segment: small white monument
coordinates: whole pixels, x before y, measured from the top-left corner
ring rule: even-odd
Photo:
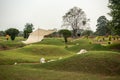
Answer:
[[[82,54],[88,52],[87,50],[83,49],[82,49],[76,54]]]
[[[40,63],[45,63],[45,58],[41,58],[40,61]]]
[[[17,62],[15,62],[14,65],[17,65]]]

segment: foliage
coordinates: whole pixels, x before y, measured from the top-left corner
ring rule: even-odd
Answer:
[[[24,30],[24,38],[28,38],[29,34],[33,31],[34,28],[32,23],[26,23]]]
[[[19,31],[18,37],[19,36],[20,37],[24,36],[23,31]]]
[[[109,14],[112,18],[112,19],[109,24],[110,24],[110,28],[111,28],[113,34],[118,35],[120,35],[120,0],[109,0],[109,2],[108,6],[110,9],[111,10]]]
[[[58,32],[54,32],[48,35],[43,36],[48,38],[49,37],[53,38],[51,37],[59,37],[59,33]]]
[[[84,11],[81,11],[83,10],[77,7],[74,7],[68,11],[63,17],[63,26],[71,26],[73,30],[73,36],[76,37],[77,36],[77,32],[80,28],[85,27],[85,26],[87,23],[88,19],[87,19]]]
[[[84,30],[82,34],[84,37],[84,35],[89,36],[90,36],[94,33],[93,32],[92,30]]]
[[[18,35],[19,31],[19,30],[14,28],[10,28],[5,31],[6,33],[6,34],[10,35],[12,41],[13,40],[14,40],[17,35]]]
[[[71,36],[71,31],[70,31],[66,29],[62,29],[64,30],[60,30],[59,33],[63,35],[65,42],[66,44],[68,42],[67,38]]]
[[[0,31],[0,36],[5,36],[5,32],[4,31]]]
[[[109,35],[108,38],[109,41],[113,40],[112,39],[112,35]]]
[[[108,21],[105,16],[100,16],[97,20],[97,26],[96,24],[97,28],[95,33],[100,36],[102,36],[107,35],[111,33],[108,27]]]

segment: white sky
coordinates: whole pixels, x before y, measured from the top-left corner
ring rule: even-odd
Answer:
[[[96,27],[96,23],[99,16],[105,15],[108,19],[110,17],[106,14],[110,11],[109,10],[107,6],[108,4],[108,0],[0,0],[0,30],[4,30],[12,27],[16,28],[20,30],[23,30],[26,23],[33,23],[34,26],[37,30],[38,26],[40,28],[47,29],[51,29],[56,28],[60,29],[62,24],[62,17],[67,11],[75,6],[81,8],[86,14],[88,19],[89,17],[91,21],[90,23],[91,29],[95,31]]]

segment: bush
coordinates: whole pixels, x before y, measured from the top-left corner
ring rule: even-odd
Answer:
[[[110,41],[112,40],[112,36],[110,34],[108,37],[109,42]]]
[[[67,38],[71,36],[71,32],[70,31],[66,29],[63,29],[58,32],[63,35],[65,42],[66,44],[68,42]]]
[[[19,30],[14,28],[10,28],[5,31],[7,35],[8,34],[9,34],[11,38],[11,40],[15,40],[15,37],[18,35],[19,31]]]

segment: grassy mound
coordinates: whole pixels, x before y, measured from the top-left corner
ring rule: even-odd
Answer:
[[[51,45],[28,45],[30,46],[26,46],[22,48],[17,50],[19,52],[27,54],[37,55],[50,56],[64,56],[70,54],[70,52],[66,50],[65,49],[64,47],[60,47]]]
[[[64,45],[64,43],[63,39],[59,38],[46,38],[41,41],[42,42],[35,43],[33,44],[38,44],[39,46],[39,44],[52,45],[59,46]]]
[[[43,41],[29,45],[27,45],[23,47],[19,47],[21,44],[22,38],[18,38],[14,41],[3,41],[5,40],[0,38],[0,45],[5,45],[6,48],[6,46],[11,49],[10,50],[0,51],[0,80],[41,80],[39,79],[44,80],[119,80],[120,78],[120,53],[118,52],[113,52],[110,50],[117,46],[112,44],[108,46],[103,46],[99,44],[92,43],[92,41],[88,39],[81,39],[83,38],[71,40],[67,45],[68,45],[68,48],[65,48],[65,45],[63,39],[55,38],[47,38],[43,39]],[[43,64],[39,64],[39,60],[43,57],[48,60],[51,59],[58,60],[56,61],[50,62]],[[88,50],[87,54],[82,54],[80,55],[74,54],[83,48],[87,50]],[[16,61],[18,63],[17,65],[13,65]],[[62,57],[64,58],[60,60],[57,58]],[[24,64],[18,64],[20,63],[26,63]],[[119,49],[119,45],[117,43],[118,47]],[[8,65],[11,64],[13,64],[12,65]],[[115,51],[117,50],[112,50]]]
[[[81,38],[79,39],[69,43],[68,45],[73,45],[67,48],[69,49],[66,49],[73,52],[77,52],[81,50],[81,49],[85,49],[89,51],[101,51],[105,50],[103,51],[108,50],[108,47],[104,46],[103,46],[100,44],[93,44],[90,39],[83,39]]]
[[[51,45],[30,45],[26,46],[22,48],[12,50],[0,51],[0,64],[12,64],[16,62],[20,63],[33,62],[39,62],[39,60],[42,56],[43,57],[47,59],[58,59],[59,57],[63,57],[70,56],[72,53],[66,50],[62,47],[55,46]]]
[[[116,75],[120,74],[120,54],[116,52],[104,51],[91,51],[85,54],[78,55],[72,56],[72,57],[57,61],[53,62],[51,62],[39,65],[35,65],[33,66],[32,64],[32,67],[37,68],[41,68],[39,67],[43,68],[56,70],[61,71],[68,71],[79,72],[92,73],[105,74]]]

